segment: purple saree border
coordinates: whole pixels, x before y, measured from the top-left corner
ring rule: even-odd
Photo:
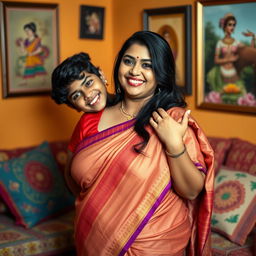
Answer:
[[[171,187],[171,182],[169,182],[160,195],[156,200],[154,204],[150,210],[142,221],[138,227],[127,242],[122,249],[118,255],[119,256],[123,256],[127,251],[135,240],[139,234],[145,226],[156,210],[162,201],[164,197],[170,189]]]
[[[205,174],[207,174],[207,169],[206,168],[202,166],[202,164],[198,162],[199,163],[194,163],[195,166],[201,171]]]
[[[105,130],[98,132],[98,133],[87,137],[80,142],[75,151],[75,154],[79,153],[81,150],[91,145],[108,137],[123,131],[128,129],[130,128],[134,125],[135,121],[135,119],[133,119],[109,128]],[[113,130],[112,132],[110,131]]]

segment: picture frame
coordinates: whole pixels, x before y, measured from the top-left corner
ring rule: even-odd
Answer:
[[[185,95],[192,95],[192,66],[191,27],[192,20],[191,19],[191,5],[185,5],[183,6],[168,7],[153,9],[145,9],[143,12],[143,29],[152,31],[158,33],[166,39],[169,43],[172,50],[175,61],[176,67],[176,83],[181,89]]]
[[[105,8],[103,7],[85,5],[81,5],[80,8],[80,38],[95,39],[103,39],[104,31],[104,24]]]
[[[42,94],[48,94],[51,90],[51,75],[52,71],[59,61],[58,12],[58,4],[46,4],[19,2],[12,2],[2,1],[0,4],[0,10],[1,16],[0,20],[1,34],[1,59],[2,69],[3,91],[3,98],[18,96],[28,96]]]
[[[197,21],[196,35],[197,39],[196,46],[197,54],[197,93],[196,100],[198,108],[214,110],[252,114],[256,114],[256,28],[256,22],[255,18],[256,6],[256,2],[248,0],[212,1],[201,0],[196,3]]]

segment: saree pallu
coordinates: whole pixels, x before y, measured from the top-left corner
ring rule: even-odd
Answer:
[[[205,188],[200,196],[200,202],[188,203],[183,199],[176,195],[172,189],[171,180],[171,171],[162,145],[158,138],[151,128],[147,128],[150,134],[150,140],[142,155],[133,151],[133,146],[142,140],[133,130],[134,120],[123,123],[98,133],[83,140],[79,145],[72,161],[71,172],[72,176],[81,187],[82,191],[76,201],[75,239],[78,256],[98,256],[102,255],[106,256],[121,255],[133,256],[174,255],[183,255],[185,246],[189,247],[189,255],[203,255],[207,248],[206,244],[209,234],[210,220],[212,201],[213,175],[212,176],[213,156],[212,151],[203,133],[194,120],[190,118],[189,127],[184,139],[190,157],[197,167],[206,173]],[[173,108],[169,112],[173,118],[180,121],[185,111],[179,108]],[[197,214],[194,205],[201,203],[204,219],[198,224]]]
[[[42,54],[35,54],[37,55],[27,56],[26,57],[26,61],[25,65],[24,78],[30,78],[39,75],[45,75],[46,73],[46,71],[44,67],[43,66],[43,61]],[[40,46],[43,50],[42,44],[41,46],[41,41],[39,37],[37,37],[31,42],[30,43],[27,39],[25,42],[25,47],[28,53],[32,53],[38,49]]]

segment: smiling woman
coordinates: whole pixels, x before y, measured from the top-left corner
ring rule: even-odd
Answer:
[[[75,239],[78,256],[109,255],[123,255],[128,256],[151,255],[169,255],[182,256],[187,250],[193,255],[208,255],[208,241],[210,230],[210,220],[212,204],[213,180],[213,152],[204,134],[185,108],[186,104],[181,93],[175,83],[175,62],[169,44],[158,34],[148,31],[138,31],[126,40],[118,54],[114,70],[114,77],[116,93],[112,103],[99,113],[87,115],[84,138],[75,149],[71,165],[71,176],[79,187],[79,195],[76,202]],[[194,221],[190,222],[190,211],[193,211]],[[197,198],[200,192],[200,197],[192,204],[190,200]]]

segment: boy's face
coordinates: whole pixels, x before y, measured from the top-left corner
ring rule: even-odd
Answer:
[[[107,98],[107,92],[105,84],[103,82],[97,75],[84,71],[82,74],[84,74],[84,76],[81,80],[77,80],[70,84],[69,89],[68,99],[72,104],[78,111],[89,112],[96,112],[101,111],[104,107],[105,109]]]

